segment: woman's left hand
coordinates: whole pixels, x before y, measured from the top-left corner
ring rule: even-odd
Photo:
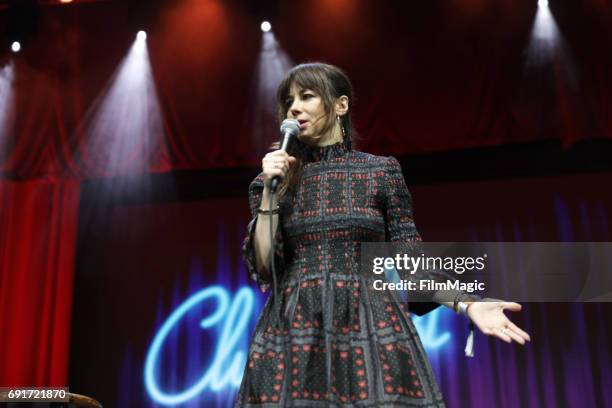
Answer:
[[[530,336],[506,317],[502,310],[519,311],[523,308],[520,304],[514,302],[496,301],[477,301],[468,306],[467,315],[484,334],[494,336],[510,344],[513,340],[524,346],[525,341],[530,341]]]

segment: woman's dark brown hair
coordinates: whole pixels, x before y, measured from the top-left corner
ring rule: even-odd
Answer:
[[[288,110],[290,106],[287,102],[293,83],[301,88],[312,90],[321,97],[327,117],[324,124],[322,132],[325,133],[331,130],[335,124],[336,118],[333,110],[336,100],[343,95],[348,97],[349,103],[349,108],[347,113],[339,118],[344,138],[344,143],[352,149],[352,131],[350,115],[354,99],[352,86],[346,74],[339,68],[328,64],[315,62],[297,65],[288,72],[279,85],[277,92],[277,111],[279,123],[286,119]],[[279,196],[283,196],[288,189],[293,194],[300,179],[302,165],[301,158],[296,155],[297,161],[289,170],[279,190]],[[278,148],[278,144],[274,144],[273,148]]]

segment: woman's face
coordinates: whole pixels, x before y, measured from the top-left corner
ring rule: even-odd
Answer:
[[[302,88],[295,84],[292,84],[289,94],[285,102],[288,107],[287,118],[291,119],[295,119],[299,121],[301,129],[298,137],[300,141],[309,144],[317,144],[323,138],[322,131],[325,126],[327,115],[324,104],[320,96],[310,89]]]

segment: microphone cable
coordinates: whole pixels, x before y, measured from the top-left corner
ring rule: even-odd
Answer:
[[[271,243],[270,248],[271,253],[270,255],[271,271],[273,283],[273,311],[276,316],[278,326],[281,331],[281,335],[284,332],[280,314],[280,301],[278,293],[278,286],[275,263],[275,255],[276,251],[275,246],[275,237],[273,225],[273,219],[274,215],[272,211],[274,193],[271,188],[269,191],[269,209],[270,213],[269,226],[269,230]],[[277,228],[280,228],[280,208],[279,210]]]
[[[275,239],[275,232],[273,228],[273,197],[281,180],[281,176],[274,176],[270,183],[269,196],[269,213],[270,217],[269,221],[270,241],[271,239],[270,250],[271,251],[270,258],[274,297],[273,308],[277,319],[278,327],[284,335],[284,323],[281,318],[281,302],[279,296],[278,278],[276,274],[275,255],[276,250]],[[300,123],[295,119],[284,119],[281,125],[280,130],[283,137],[281,145],[281,150],[287,152],[290,143],[293,138],[297,137],[300,131]],[[278,217],[277,228],[281,228],[280,203],[279,199],[278,208]]]

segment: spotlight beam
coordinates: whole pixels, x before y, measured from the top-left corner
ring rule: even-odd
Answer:
[[[87,173],[96,176],[110,176],[143,174],[159,165],[159,160],[165,156],[163,141],[164,134],[158,97],[154,82],[144,32],[138,34],[137,38],[108,85],[90,109],[78,131],[83,131],[82,155],[87,158]]]
[[[4,147],[7,141],[6,139],[13,129],[14,109],[15,102],[14,81],[15,71],[13,62],[9,62],[7,65],[0,69],[0,166],[4,161],[5,156],[7,153]]]
[[[265,154],[270,143],[276,140],[278,131],[275,112],[276,88],[284,75],[290,68],[293,63],[277,41],[272,31],[262,32],[262,44],[256,67],[256,76],[251,90],[252,109],[249,113],[249,120],[254,156],[259,159]]]

